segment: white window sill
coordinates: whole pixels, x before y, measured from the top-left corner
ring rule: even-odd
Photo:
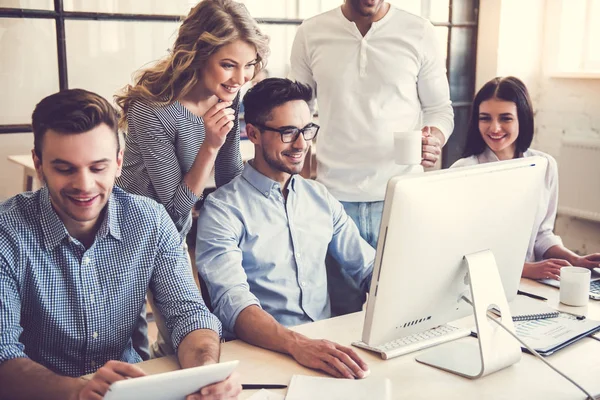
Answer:
[[[577,71],[571,72],[555,72],[549,73],[548,77],[555,78],[561,78],[582,79],[600,79],[600,71],[587,71],[583,72]]]

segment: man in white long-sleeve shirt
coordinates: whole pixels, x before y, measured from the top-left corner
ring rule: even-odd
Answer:
[[[342,6],[307,20],[299,27],[292,50],[290,78],[310,85],[316,94],[319,107],[319,121],[323,130],[318,142],[317,163],[317,177],[342,204],[358,226],[363,238],[376,248],[386,186],[390,177],[407,172],[410,166],[395,165],[393,132],[416,130],[423,130],[423,166],[430,167],[437,161],[454,125],[444,58],[435,37],[434,27],[427,20],[396,8],[381,0],[346,0]],[[364,299],[357,295],[359,290],[342,289],[344,306],[336,311],[342,313],[358,310]],[[329,280],[339,289],[344,285],[333,275]],[[336,298],[336,287],[330,290]],[[335,298],[331,304],[340,303]]]

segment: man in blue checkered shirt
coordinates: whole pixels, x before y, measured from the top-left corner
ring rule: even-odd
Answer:
[[[75,88],[48,96],[37,105],[32,117],[34,140],[33,158],[38,175],[45,185],[42,189],[17,195],[0,205],[0,399],[100,399],[113,381],[145,375],[141,369],[131,364],[142,360],[133,348],[131,339],[148,288],[153,293],[158,309],[165,317],[180,364],[184,368],[219,362],[221,323],[206,308],[194,282],[179,234],[166,210],[153,200],[128,194],[114,185],[115,178],[121,173],[122,157],[118,137],[116,112],[108,102],[94,93]],[[194,398],[205,399],[235,398],[242,388],[235,373],[226,381],[205,387]],[[90,381],[74,377],[95,372]]]

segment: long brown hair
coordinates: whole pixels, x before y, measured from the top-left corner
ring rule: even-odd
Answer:
[[[269,53],[268,37],[261,32],[256,22],[243,4],[230,0],[201,0],[190,12],[181,25],[171,53],[153,66],[140,71],[136,74],[134,86],[127,84],[119,95],[115,96],[116,103],[122,109],[119,124],[125,130],[128,111],[134,101],[143,100],[162,105],[169,104],[186,95],[197,83],[208,58],[220,48],[237,40],[242,40],[254,46],[257,52],[257,62],[254,75],[264,67]]]

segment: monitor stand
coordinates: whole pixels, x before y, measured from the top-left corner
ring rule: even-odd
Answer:
[[[500,309],[503,324],[514,332],[514,327],[510,311],[500,278],[494,256],[490,250],[465,255],[469,276],[471,297],[478,336],[478,344],[467,341],[454,341],[439,346],[418,356],[416,361],[472,379],[480,378],[507,367],[519,361],[521,357],[521,348],[517,341],[499,326],[489,321],[487,315],[488,309],[492,307]]]

